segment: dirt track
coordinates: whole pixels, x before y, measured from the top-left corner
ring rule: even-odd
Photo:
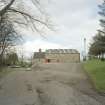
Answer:
[[[64,64],[44,64],[33,68],[32,71],[22,70],[15,71],[11,73],[1,80],[0,85],[0,105],[105,105],[105,97],[99,95],[94,91],[93,90],[91,85],[88,80],[87,76],[83,72],[81,64],[70,63],[66,63]]]

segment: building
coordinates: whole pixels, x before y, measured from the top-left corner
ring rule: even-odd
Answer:
[[[48,49],[50,50],[46,50],[45,57],[47,62],[63,62],[67,63],[68,61],[68,63],[71,62],[80,62],[80,54],[77,50],[73,49]]]
[[[44,52],[35,52],[34,57],[35,60],[38,61],[49,63],[52,63],[50,62],[55,63],[53,62],[57,63],[55,62],[67,63],[76,62],[80,62],[80,54],[77,50],[73,49],[49,49]]]
[[[45,52],[35,52],[34,55],[34,62],[41,62],[41,63],[45,62]]]

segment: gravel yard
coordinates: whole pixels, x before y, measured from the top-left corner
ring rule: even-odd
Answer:
[[[82,65],[79,63],[56,63],[54,64],[42,64],[36,67],[33,67],[32,70],[16,70],[9,74],[0,81],[0,105],[105,105],[105,97],[100,95],[94,91],[92,86],[88,80],[88,78],[83,71]]]

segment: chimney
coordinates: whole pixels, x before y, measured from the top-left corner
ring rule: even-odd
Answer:
[[[39,51],[41,54],[42,51],[40,47]]]

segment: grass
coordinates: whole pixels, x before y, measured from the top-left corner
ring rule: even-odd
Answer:
[[[89,61],[88,61],[84,63],[84,67],[86,71],[89,75],[91,77],[92,81],[93,82],[95,87],[98,92],[102,92],[103,93],[104,92],[105,94],[105,61],[95,60],[91,60]]]

